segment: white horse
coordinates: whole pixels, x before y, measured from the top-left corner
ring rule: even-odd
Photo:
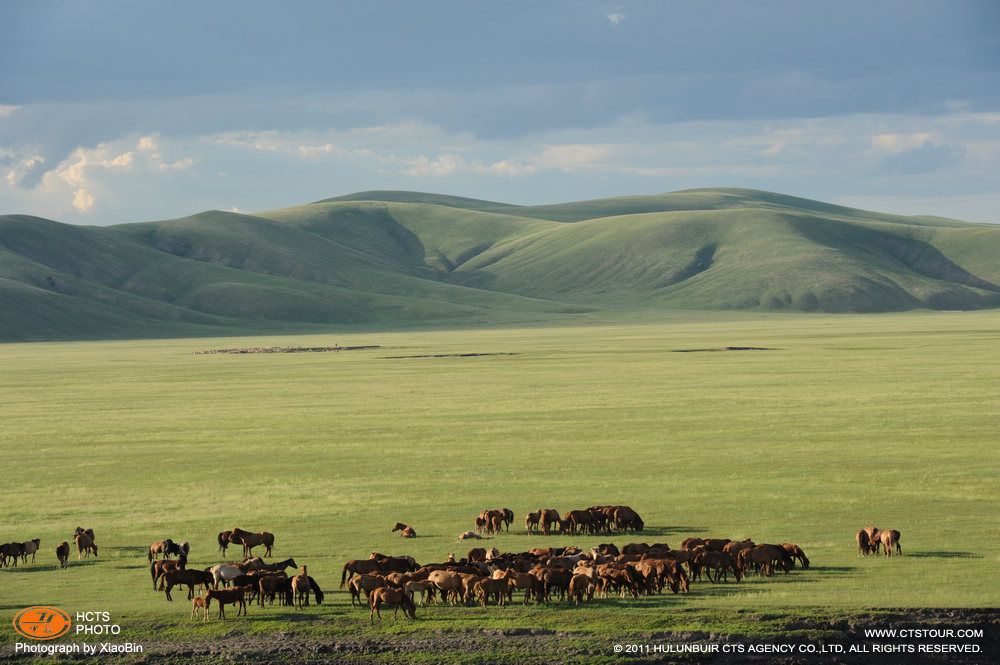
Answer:
[[[238,564],[219,564],[208,568],[214,579],[214,585],[217,589],[221,581],[224,587],[228,587],[230,582],[240,575],[245,574],[245,567]]]

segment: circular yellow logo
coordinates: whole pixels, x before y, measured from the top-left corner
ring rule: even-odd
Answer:
[[[13,625],[16,631],[29,639],[42,640],[54,639],[67,633],[71,626],[71,620],[68,614],[58,608],[49,606],[33,606],[20,611],[13,620]]]

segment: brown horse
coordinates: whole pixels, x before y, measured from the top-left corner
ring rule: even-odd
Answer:
[[[261,545],[265,547],[264,557],[271,556],[271,551],[274,541],[274,535],[268,532],[261,532],[253,533],[234,528],[231,533],[231,541],[242,543],[244,550],[244,557],[252,557],[252,548]]]
[[[742,574],[735,561],[733,555],[727,552],[719,551],[705,551],[696,559],[695,564],[700,569],[707,569],[707,577],[712,582],[728,581],[728,571],[732,571],[737,582],[741,580]],[[713,569],[715,572],[715,579],[713,579],[712,574]]]
[[[872,548],[868,534],[864,529],[857,531],[856,540],[858,547],[859,556],[866,556],[872,553]]]
[[[804,552],[797,544],[787,543],[782,543],[781,546],[791,556],[793,560],[798,560],[803,569],[808,569],[810,564],[809,560],[804,553]]]
[[[541,510],[533,512],[526,515],[525,522],[526,529],[529,534],[534,532],[537,530],[541,515]]]
[[[900,532],[897,530],[880,530],[877,535],[885,556],[888,557],[894,554],[901,554],[901,549],[899,542]]]
[[[69,554],[70,551],[68,542],[64,541],[56,548],[56,552],[61,568],[67,567]]]
[[[878,554],[880,542],[878,535],[880,530],[876,527],[872,526],[867,526],[862,530],[866,533],[873,554]]]
[[[381,571],[381,567],[379,561],[372,559],[367,559],[363,560],[353,559],[344,564],[340,588],[343,588],[346,582],[355,574],[364,574]]]
[[[186,557],[182,556],[175,560],[167,559],[159,560],[151,562],[150,567],[151,576],[154,590],[156,591],[157,583],[164,574],[169,571],[183,569],[186,567]]]
[[[300,570],[300,574],[292,579],[292,589],[296,608],[302,609],[309,604],[309,595],[311,588],[307,571],[307,566],[302,566]]]
[[[98,555],[98,549],[94,541],[93,531],[89,529],[79,533],[79,534],[74,537],[78,548],[78,561],[85,553],[88,557],[92,553],[96,558]]]
[[[153,542],[148,549],[148,561],[151,562],[161,554],[165,557],[178,551],[178,548],[171,539],[169,539]]]
[[[381,587],[374,590],[370,595],[369,600],[371,609],[370,616],[370,622],[373,622],[373,618],[377,612],[380,621],[381,619],[379,608],[384,604],[394,607],[394,620],[396,617],[401,606],[404,612],[404,617],[415,618],[415,606],[412,600],[405,590],[397,588]]]
[[[204,612],[204,621],[208,621],[208,607],[205,598],[199,596],[193,599],[191,617],[196,619],[199,610]]]
[[[558,511],[550,508],[541,510],[540,522],[542,527],[542,533],[546,536],[550,535],[550,532],[552,523],[560,524],[562,520]]]
[[[232,543],[237,543],[241,542],[234,538],[231,531],[223,531],[218,534],[217,539],[220,551],[225,555],[228,545]]]
[[[167,601],[173,601],[170,592],[174,586],[186,585],[189,588],[188,599],[193,599],[194,595],[194,587],[200,585],[204,586],[206,590],[211,590],[214,579],[211,573],[205,571],[194,569],[180,569],[164,573],[161,578],[165,585],[165,590]]]
[[[250,585],[242,587],[235,587],[231,589],[220,590],[216,589],[208,589],[205,596],[206,618],[207,621],[207,612],[213,598],[217,601],[219,607],[218,618],[225,619],[224,605],[229,604],[234,604],[238,605],[237,616],[240,616],[241,612],[245,616],[247,612],[247,606],[245,598],[245,594],[254,588]]]
[[[409,525],[404,524],[400,522],[396,522],[392,530],[393,532],[397,531],[401,531],[400,537],[407,538],[412,538],[416,537],[415,530]]]

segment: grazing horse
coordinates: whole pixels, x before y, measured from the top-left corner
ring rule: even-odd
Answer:
[[[732,569],[736,581],[738,582],[742,579],[742,574],[735,561],[733,555],[727,552],[717,551],[705,551],[695,560],[695,564],[700,569],[704,568],[707,569],[707,577],[712,582],[728,581],[728,571]],[[715,572],[715,578],[713,581],[712,574],[713,569]]]
[[[265,546],[265,551],[264,556],[271,556],[271,549],[274,542],[274,538],[273,534],[266,532],[251,533],[238,528],[234,528],[231,533],[231,541],[242,543],[244,550],[244,557],[252,557],[252,548],[261,545]]]
[[[787,543],[782,543],[781,547],[785,549],[792,558],[794,560],[798,560],[804,569],[808,569],[810,564],[809,560],[806,556],[803,551],[797,544]]]
[[[878,554],[878,552],[880,541],[878,534],[880,530],[876,527],[872,526],[866,526],[863,530],[867,535],[872,554]]]
[[[868,534],[864,529],[857,531],[856,538],[859,556],[866,556],[872,553],[872,548]]]
[[[259,604],[263,608],[265,596],[273,603],[276,596],[280,594],[279,603],[289,605],[293,604],[291,581],[284,573],[261,576],[258,580],[259,594]]]
[[[69,554],[70,551],[68,542],[64,541],[56,548],[56,552],[61,568],[67,567]]]
[[[313,577],[308,576],[309,585],[314,595],[317,605],[322,605],[323,599],[326,596]]]
[[[367,559],[361,560],[357,559],[353,559],[344,564],[340,588],[343,588],[346,582],[355,574],[359,575],[381,571],[380,562],[374,559]]]
[[[900,532],[897,530],[880,530],[877,535],[884,552],[884,556],[889,557],[894,554],[901,554],[901,548],[899,544]]]

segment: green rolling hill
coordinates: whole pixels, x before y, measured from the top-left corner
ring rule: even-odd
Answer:
[[[706,189],[540,206],[521,206],[418,192],[367,192],[251,215],[211,211],[181,219],[99,227],[80,227],[22,215],[0,215],[0,340],[72,339],[311,331],[338,325],[497,325],[553,321],[587,312],[676,309],[859,312],[1000,307],[1000,227],[927,217],[899,217],[754,190]]]

